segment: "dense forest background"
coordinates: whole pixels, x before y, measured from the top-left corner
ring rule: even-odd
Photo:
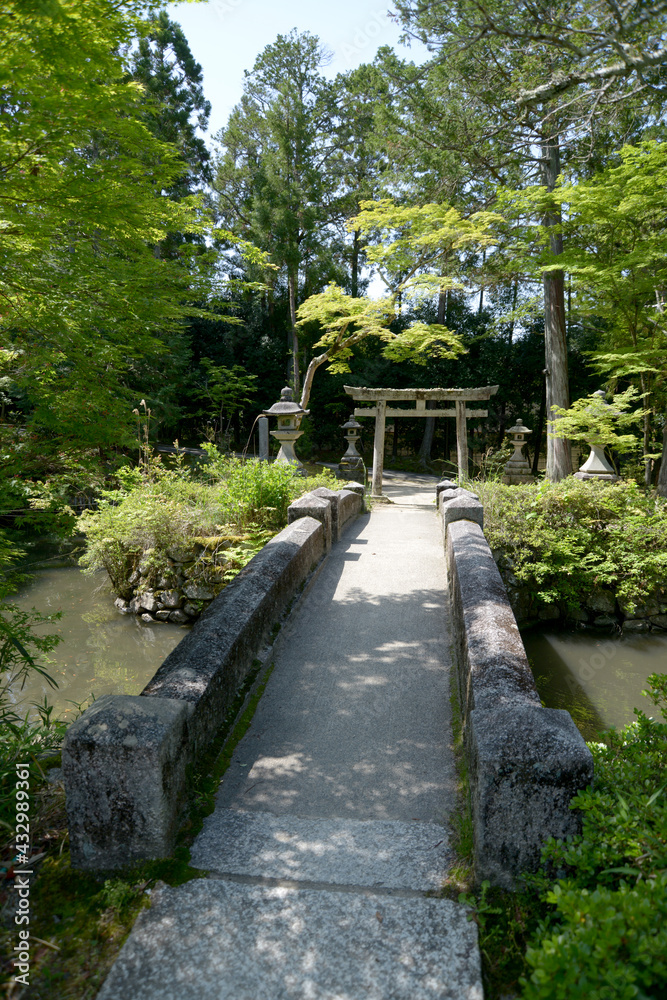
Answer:
[[[344,448],[340,427],[352,410],[342,386],[500,386],[485,421],[468,423],[476,458],[501,448],[516,417],[533,429],[530,459],[546,456],[546,475],[555,481],[572,472],[567,442],[546,436],[549,416],[601,387],[617,394],[634,386],[636,448],[622,457],[625,473],[667,494],[665,291],[667,271],[664,2],[467,2],[397,0],[394,6],[406,33],[428,44],[431,60],[418,66],[386,47],[371,62],[330,80],[322,40],[294,30],[278,36],[246,71],[243,96],[214,140],[205,138],[213,94],[205,94],[201,71],[180,28],[159,5],[141,0],[93,0],[85,5],[33,0],[0,8],[0,170],[3,180],[0,228],[0,403],[3,518],[91,498],[127,460],[136,460],[141,439],[194,446],[205,440],[242,452],[257,418],[288,383],[311,411],[300,446],[302,458],[337,460]],[[412,456],[423,469],[454,447],[454,422],[403,420],[387,438],[395,460]],[[385,293],[368,299],[379,275]]]

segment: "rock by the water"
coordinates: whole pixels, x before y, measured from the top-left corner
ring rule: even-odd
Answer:
[[[137,596],[141,603],[141,607],[148,612],[153,612],[157,610],[158,602],[153,591],[150,590]]]
[[[190,622],[190,618],[188,616],[184,611],[180,610],[174,610],[169,615],[169,621],[178,624],[187,624]]]
[[[174,547],[167,550],[167,557],[175,563],[184,563],[192,560],[193,556],[192,550],[188,549],[183,549],[176,547]]]
[[[628,602],[620,597],[618,602],[621,612],[628,617],[633,616],[636,618],[643,618],[659,615],[659,605],[656,597],[650,597],[641,604],[636,604],[631,610]]]
[[[604,614],[612,614],[615,612],[616,600],[614,593],[612,591],[600,589],[589,595],[586,602],[589,607],[594,611]]]
[[[149,549],[144,554],[139,562],[138,569],[139,574],[143,575],[147,575],[152,567],[153,563],[153,558],[154,549]]]
[[[162,592],[160,596],[160,600],[164,607],[170,609],[176,609],[180,607],[182,603],[182,596],[178,590],[170,590]]]
[[[623,630],[625,631],[642,632],[649,631],[650,627],[649,623],[647,621],[636,619],[632,619],[630,620],[626,620],[623,624]]]
[[[201,585],[192,583],[185,586],[184,588],[184,592],[187,597],[192,600],[211,600],[215,597],[212,591]]]

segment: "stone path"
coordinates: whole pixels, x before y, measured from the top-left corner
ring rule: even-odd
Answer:
[[[433,480],[387,475],[385,491],[394,502],[358,519],[336,546],[276,645],[275,668],[248,731],[238,747],[217,795],[217,804],[192,848],[192,865],[206,871],[209,877],[154,893],[151,908],[141,915],[98,996],[98,1000],[181,1000],[189,997],[205,1000],[483,1000],[475,925],[458,904],[425,896],[440,886],[452,858],[447,820],[454,801],[455,775],[450,743],[449,664],[443,549],[433,503]]]

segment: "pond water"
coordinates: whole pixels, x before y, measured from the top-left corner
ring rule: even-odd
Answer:
[[[648,715],[658,715],[658,709],[640,692],[647,687],[647,678],[651,673],[667,673],[667,633],[608,635],[583,630],[576,632],[535,631],[523,633],[522,637],[541,698],[548,707],[568,709],[585,739],[594,740],[601,729],[613,726],[619,728],[634,720],[634,707],[639,708]]]
[[[62,610],[64,616],[52,625],[40,627],[44,633],[56,632],[64,639],[49,656],[48,661],[40,660],[59,686],[55,690],[35,673],[21,692],[14,692],[15,699],[27,707],[34,702],[42,703],[45,695],[54,708],[54,716],[76,717],[77,711],[74,706],[89,701],[91,695],[118,694],[138,695],[164,659],[185,635],[186,630],[176,625],[161,623],[145,624],[132,615],[122,616],[116,608],[106,573],[85,576],[78,568],[69,566],[38,571],[26,589],[7,599],[26,610],[34,608],[44,615]]]

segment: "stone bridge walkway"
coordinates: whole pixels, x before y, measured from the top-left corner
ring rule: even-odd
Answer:
[[[207,877],[154,893],[151,908],[141,915],[98,996],[100,1000],[482,1000],[476,928],[458,904],[427,895],[440,886],[452,859],[448,815],[454,803],[455,774],[450,742],[449,655],[443,548],[433,502],[435,481],[387,475],[384,492],[395,502],[358,519],[335,547],[276,644],[275,667],[248,732],[238,746],[219,790],[216,807],[192,847],[192,865],[208,872]]]

